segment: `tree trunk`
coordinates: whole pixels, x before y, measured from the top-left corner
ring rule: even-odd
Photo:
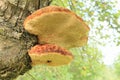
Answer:
[[[23,22],[26,16],[30,15],[32,12],[42,7],[47,6],[51,3],[52,0],[0,0],[0,80],[12,80],[16,77],[23,74],[27,71],[31,69],[31,60],[27,52],[30,48],[36,44],[37,44],[37,39],[35,35],[30,34],[24,30],[23,26]]]

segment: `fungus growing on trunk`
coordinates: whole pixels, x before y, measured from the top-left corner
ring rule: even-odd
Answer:
[[[31,48],[31,51],[30,49],[29,54],[33,62],[32,65],[40,64],[44,64],[52,66],[57,66],[66,64],[70,63],[73,58],[72,54],[68,51],[56,45],[48,44],[44,44],[46,45],[37,45]]]
[[[55,6],[47,6],[49,7],[41,8],[41,9],[36,11],[25,19],[24,24],[24,28],[30,33],[38,36],[38,40],[40,44],[51,44],[56,45],[62,47],[66,49],[69,49],[73,47],[80,47],[86,44],[88,39],[88,36],[89,28],[81,18],[79,17],[73,12],[67,9],[61,7]],[[64,65],[64,61],[63,61],[65,58],[71,61],[72,57],[70,58],[66,57],[62,60],[63,54],[62,53],[60,54],[53,51],[52,50],[54,49],[51,49],[51,52],[55,54],[45,53],[49,55],[40,55],[45,57],[48,56],[49,58],[50,54],[52,57],[54,54],[54,58],[52,58],[52,61],[48,59],[47,60],[46,64],[54,63],[53,59],[54,60],[55,56],[60,57],[57,64],[53,64],[55,65],[59,65],[58,63],[62,64],[61,60],[63,63]],[[32,51],[30,51],[30,54],[32,54]],[[42,62],[40,63],[44,63],[46,62]],[[37,56],[37,52],[36,55],[34,56]],[[42,59],[41,57],[38,58]],[[58,61],[55,59],[56,61],[54,62]],[[40,45],[39,47],[41,47]],[[45,52],[41,52],[43,53]]]

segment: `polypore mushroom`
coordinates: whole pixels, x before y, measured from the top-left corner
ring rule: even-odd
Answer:
[[[49,7],[41,8],[41,9],[36,11],[25,19],[24,24],[24,28],[30,33],[38,36],[38,40],[40,44],[51,44],[55,45],[68,49],[74,47],[79,47],[85,45],[87,43],[88,37],[89,28],[81,18],[79,17],[73,12],[67,9],[61,7],[55,6],[47,6]],[[58,52],[59,50],[56,52],[55,53],[54,49],[51,49],[50,52],[44,52],[44,50],[41,48],[38,48],[43,46],[37,46],[37,49],[36,49],[36,45],[34,49],[34,47],[29,51],[29,55],[32,55],[30,54],[34,53],[34,57],[33,54],[31,57],[36,65],[36,63],[45,63],[51,65],[59,65],[64,64],[70,62],[73,57],[71,56],[72,54],[68,57],[65,55],[63,55],[64,50],[62,48],[61,51],[63,52]],[[54,56],[54,58],[50,58],[52,59],[50,61],[49,58],[48,58],[51,55],[51,57]],[[43,50],[42,54],[38,52],[39,50],[42,51]],[[45,48],[48,50],[49,48],[50,47]],[[65,52],[66,54],[70,52],[67,51],[67,53]],[[35,59],[35,57],[38,58],[40,59]],[[57,64],[52,64],[52,62],[55,63]],[[45,59],[44,61],[45,56],[47,59]],[[36,51],[34,50],[38,50],[37,51],[36,53]],[[40,54],[39,55],[38,57],[38,53]],[[55,59],[56,61],[53,61]],[[38,62],[35,61],[39,60],[38,61]],[[66,60],[66,62],[63,61]],[[43,52],[44,54],[43,56]],[[46,57],[47,55],[48,57]],[[42,58],[43,60],[41,60]],[[68,58],[68,62],[67,60]],[[58,61],[57,63],[57,59]],[[44,57],[41,57],[42,56]],[[56,59],[55,57],[56,56]],[[59,57],[61,58],[58,58]],[[47,60],[49,61],[46,61]]]
[[[67,9],[61,7],[55,6],[49,6],[44,8],[43,8],[34,12],[34,13],[27,17],[27,18],[24,23],[24,28],[29,32],[33,34],[38,35],[40,45],[41,44],[47,43],[51,44],[55,44],[68,49],[74,47],[79,47],[85,45],[87,43],[88,37],[89,28],[81,18],[79,17],[73,12]]]
[[[33,65],[40,64],[44,64],[52,66],[57,66],[66,64],[70,63],[73,58],[72,54],[68,51],[58,46],[50,44],[46,44],[44,45],[37,45],[31,48],[31,51],[30,49],[29,54],[31,58],[33,63],[31,64]]]

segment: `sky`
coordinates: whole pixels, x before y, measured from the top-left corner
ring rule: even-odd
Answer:
[[[117,7],[120,11],[120,0],[114,0],[117,1],[116,9]]]
[[[101,49],[103,56],[103,60],[106,65],[112,65],[117,57],[119,54],[120,56],[120,46],[103,46],[105,47],[102,46],[98,49]]]
[[[103,60],[106,65],[112,65],[119,54],[120,55],[120,46],[115,46],[113,42],[111,45],[106,45],[106,46],[100,46],[100,48],[99,48],[102,51],[102,54],[103,54]],[[116,7],[118,10],[120,10],[120,0],[116,0],[117,1],[117,4]],[[108,44],[109,44],[109,43]],[[112,46],[111,45],[112,45]]]

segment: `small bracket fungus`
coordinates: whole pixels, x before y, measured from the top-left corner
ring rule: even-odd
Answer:
[[[88,33],[90,29],[89,28],[81,18],[79,17],[73,12],[67,9],[61,7],[55,6],[50,6],[42,8],[41,9],[36,11],[25,19],[24,24],[24,28],[30,33],[38,36],[38,40],[40,44],[54,44],[56,45],[64,48],[67,49],[74,47],[80,47],[86,44],[88,39]],[[67,63],[71,61],[72,57],[64,57],[63,54],[64,50],[62,53],[58,52],[56,52],[52,51],[53,49],[49,50],[53,53],[52,54],[48,52],[47,53],[41,52],[45,54],[45,55],[42,54],[38,56],[37,52],[34,52],[34,54],[36,53],[36,55],[34,55],[34,57],[31,57],[36,60],[32,60],[35,61],[37,60],[40,61],[42,62],[41,63],[45,63],[51,65],[56,65],[63,64]],[[45,58],[48,57],[49,57],[50,55],[50,60]],[[40,60],[34,58],[39,58]],[[34,62],[36,63],[40,63],[40,62]],[[52,60],[55,59],[55,62]],[[30,50],[30,54],[32,54],[31,52]],[[54,56],[54,58],[51,57],[52,56]],[[65,63],[64,60],[66,60],[66,61]],[[42,58],[44,60],[41,60]],[[68,62],[67,59],[69,60]],[[42,46],[38,46],[40,47]],[[42,48],[38,48],[40,49]],[[35,47],[36,49],[36,46]],[[44,57],[41,57],[42,56]],[[61,58],[58,58],[59,57]],[[57,64],[54,64],[55,63]]]
[[[30,49],[29,54],[32,60],[33,60],[32,63],[33,61],[32,65],[40,64],[44,64],[52,66],[57,66],[66,64],[70,63],[73,58],[72,54],[68,51],[58,46],[49,44],[44,44],[46,45],[37,45],[31,48],[31,51]]]

